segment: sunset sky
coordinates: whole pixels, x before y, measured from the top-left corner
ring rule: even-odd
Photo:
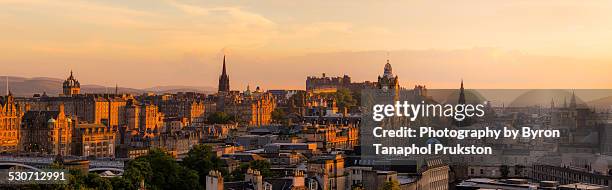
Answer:
[[[71,68],[82,84],[116,85],[139,88],[166,85],[217,86],[223,53],[228,56],[228,69],[232,89],[244,89],[248,84],[266,89],[282,88],[303,89],[306,77],[312,75],[350,75],[354,81],[375,80],[382,72],[388,54],[394,69],[403,86],[426,85],[430,88],[456,88],[462,77],[470,88],[612,88],[612,1],[401,1],[284,1],[234,1],[110,0],[102,1],[0,0],[0,75],[66,78]]]

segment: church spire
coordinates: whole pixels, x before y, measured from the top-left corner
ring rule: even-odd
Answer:
[[[577,104],[576,103],[576,98],[575,93],[576,92],[572,91],[572,96],[570,102],[570,108],[576,108]]]
[[[554,98],[551,98],[551,103],[549,104],[551,104],[550,108],[553,109],[555,109],[555,105]]]
[[[223,64],[222,75],[226,75],[226,58],[224,54],[223,59]]]
[[[223,66],[221,75],[219,78],[219,82],[218,91],[221,92],[228,92],[230,91],[229,82],[229,76],[227,75],[226,66],[226,57],[224,54],[223,59]]]
[[[463,78],[461,81],[461,84],[459,96],[458,104],[464,104],[466,103],[464,91],[464,87]]]

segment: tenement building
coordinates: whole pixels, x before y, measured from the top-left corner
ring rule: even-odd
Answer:
[[[56,111],[28,111],[24,114],[21,129],[21,150],[27,152],[35,152],[45,154],[60,155],[69,155],[71,152],[72,131],[74,127],[73,121],[65,115],[64,109],[64,105],[60,104]]]
[[[178,94],[166,94],[162,95],[142,96],[138,98],[141,102],[150,103],[158,106],[160,112],[162,112],[166,118],[185,118],[191,123],[204,121],[202,120],[205,118],[206,104],[205,100],[206,98],[205,94],[193,93],[180,93]]]
[[[15,102],[13,97],[10,93],[6,96],[0,97],[0,152],[15,152],[19,150],[18,148],[20,137],[20,125],[23,112],[20,108]]]
[[[127,129],[137,131],[141,133],[151,137],[156,135],[160,133],[164,124],[163,122],[164,118],[164,114],[160,112],[157,106],[155,105],[144,103],[139,103],[134,100],[130,100],[127,104],[126,118],[127,120]]]
[[[224,94],[219,94],[220,98],[217,109],[222,111],[237,118],[239,123],[251,126],[259,126],[271,124],[272,119],[271,115],[276,106],[276,102],[273,95],[267,92],[262,92],[259,89],[251,93],[249,89],[243,93],[235,91]]]
[[[56,111],[60,104],[63,104],[65,108],[65,114],[72,118],[77,119],[81,122],[89,123],[102,124],[110,126],[118,126],[125,125],[125,106],[128,100],[135,98],[127,94],[80,94],[80,84],[71,72],[70,77],[64,82],[63,86],[64,94],[58,97],[42,96],[30,98],[23,98],[18,101],[24,105],[29,105],[32,111]]]
[[[49,97],[45,96],[41,97],[22,99],[23,103],[30,105],[30,109],[34,111],[57,111],[58,106],[62,103],[65,107],[65,114],[73,118],[77,118],[80,122],[100,124],[115,126],[120,126],[126,124],[125,114],[126,110],[126,104],[128,100],[133,99],[130,95],[106,94],[83,94],[79,95],[74,95],[70,97]]]
[[[116,132],[112,128],[105,126],[101,124],[77,124],[73,132],[72,147],[72,155],[89,157],[91,156],[99,158],[100,157],[114,157],[115,151],[115,146]]]

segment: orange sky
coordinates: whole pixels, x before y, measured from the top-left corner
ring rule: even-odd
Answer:
[[[458,1],[454,2],[412,1],[408,2],[380,1],[359,2],[349,1],[311,1],[301,4],[284,1],[176,1],[169,0],[101,1],[2,0],[0,4],[0,63],[3,67],[0,75],[33,77],[38,76],[65,78],[71,68],[82,83],[112,86],[117,83],[122,86],[141,88],[162,85],[216,86],[223,52],[228,55],[228,68],[233,89],[244,89],[248,84],[265,88],[303,88],[306,76],[324,73],[331,75],[349,74],[355,81],[374,80],[381,73],[388,53],[395,71],[404,86],[424,84],[432,88],[455,88],[462,77],[472,88],[612,88],[612,80],[609,73],[612,68],[612,1]]]

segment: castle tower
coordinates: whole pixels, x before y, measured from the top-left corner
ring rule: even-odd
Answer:
[[[220,77],[219,76],[218,91],[221,92],[229,92],[230,90],[229,81],[229,77],[226,72],[226,59],[224,54],[223,60],[223,64],[222,73]]]
[[[398,77],[393,75],[392,71],[392,67],[387,58],[387,62],[385,65],[384,69],[383,76],[378,76],[378,81],[377,85],[378,89],[382,89],[384,91],[389,91],[394,93],[394,98],[396,101],[399,97],[399,91],[400,89]]]
[[[67,96],[71,96],[75,95],[80,94],[80,85],[79,81],[74,78],[73,73],[74,72],[70,71],[70,75],[63,83],[63,94],[61,95]]]

